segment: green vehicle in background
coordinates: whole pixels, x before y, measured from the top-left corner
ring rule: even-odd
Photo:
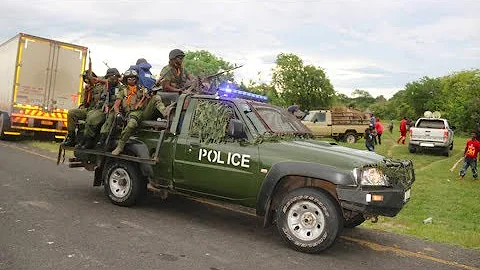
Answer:
[[[144,197],[148,188],[164,194],[177,193],[240,205],[256,210],[257,216],[263,217],[264,226],[275,225],[282,238],[293,248],[302,252],[317,253],[332,245],[344,227],[355,227],[371,217],[374,221],[379,216],[395,216],[409,200],[411,187],[415,177],[412,162],[391,160],[374,153],[342,147],[333,143],[314,140],[309,129],[284,109],[262,102],[222,95],[199,95],[183,94],[178,97],[175,109],[163,121],[144,121],[136,135],[131,137],[121,156],[112,156],[109,152],[101,150],[75,150],[76,158],[72,159],[71,167],[84,167],[95,172],[93,186],[104,185],[105,193],[113,204],[130,207]]]

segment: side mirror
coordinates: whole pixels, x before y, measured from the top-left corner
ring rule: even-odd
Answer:
[[[452,130],[455,130],[456,128],[456,126],[450,126],[451,131]]]
[[[229,123],[228,131],[228,135],[236,139],[242,139],[247,138],[247,136],[244,127],[244,123],[241,121],[237,119],[231,119]]]

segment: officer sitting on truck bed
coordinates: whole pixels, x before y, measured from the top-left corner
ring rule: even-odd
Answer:
[[[138,73],[134,70],[127,70],[123,75],[123,82],[127,87],[118,93],[113,108],[117,119],[122,119],[123,117],[121,111],[123,111],[127,120],[126,126],[122,130],[117,146],[112,152],[113,155],[119,155],[123,150],[125,145],[129,138],[134,132],[142,118],[142,114],[145,101],[149,91],[138,83]]]
[[[103,78],[108,80],[108,92],[104,92],[105,100],[109,99],[103,105],[103,111],[106,115],[106,119],[101,127],[100,132],[100,138],[97,144],[97,147],[103,147],[104,144],[107,138],[109,133],[115,117],[115,113],[113,109],[114,102],[117,100],[116,95],[124,90],[125,86],[122,85],[119,80],[121,76],[117,68],[109,68],[106,73],[105,77]]]
[[[90,76],[86,70],[82,75],[85,85],[83,93],[84,98],[83,102],[78,109],[73,109],[68,111],[67,120],[67,131],[68,131],[66,140],[63,145],[73,147],[76,143],[76,136],[75,132],[76,126],[79,120],[83,120],[87,119],[87,114],[92,114],[91,111],[95,109],[100,100],[102,94],[105,88],[100,83],[96,83],[94,79],[96,76],[92,71]]]

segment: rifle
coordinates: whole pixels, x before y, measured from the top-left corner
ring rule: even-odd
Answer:
[[[233,67],[223,71],[213,74],[206,76],[202,79],[202,81],[209,80],[213,78],[217,77],[221,75],[229,72],[236,69],[243,67],[243,63],[242,65],[236,66],[236,65]]]
[[[92,91],[94,84],[92,73],[92,67],[91,54],[90,50],[88,51],[89,59],[88,68],[86,77],[88,82],[87,87],[86,85],[85,90],[83,98],[83,103],[85,107],[89,107],[92,97]]]
[[[236,66],[220,72],[202,77],[198,76],[196,80],[191,81],[188,85],[184,87],[184,92],[188,93],[205,94],[215,94],[211,92],[212,85],[205,86],[206,81],[208,81],[217,77],[221,75],[229,72],[238,68],[243,67],[243,63],[242,65]]]

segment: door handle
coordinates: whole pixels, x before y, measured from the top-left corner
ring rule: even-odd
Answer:
[[[327,126],[332,126],[332,124],[327,124]]]

